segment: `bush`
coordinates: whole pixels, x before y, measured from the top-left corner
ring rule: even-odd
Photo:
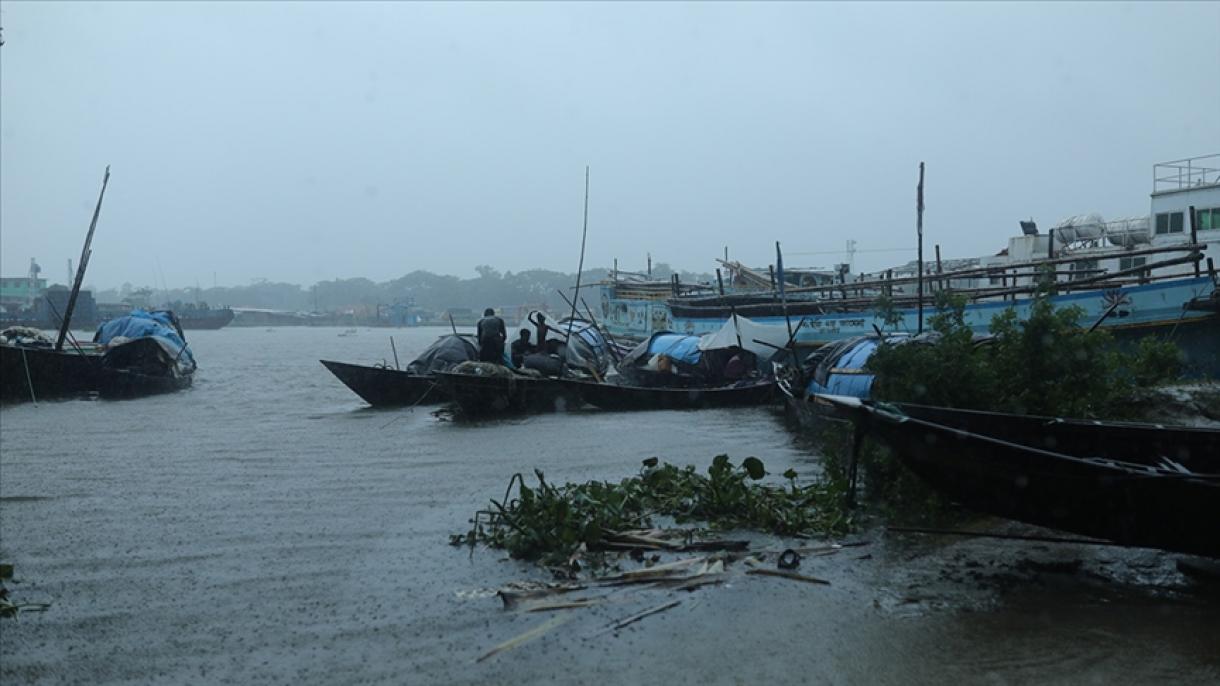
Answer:
[[[1176,379],[1181,372],[1182,354],[1170,343],[1149,338],[1142,340],[1134,354],[1120,353],[1109,333],[1103,330],[1088,331],[1080,326],[1084,312],[1076,307],[1054,309],[1045,293],[1033,299],[1028,317],[1021,321],[1012,307],[991,320],[992,339],[983,345],[975,344],[970,328],[964,323],[964,300],[938,294],[937,313],[928,320],[940,339],[936,345],[882,345],[869,360],[868,369],[876,375],[872,395],[879,400],[914,402],[952,407],[1057,416],[1096,417],[1118,413],[1119,402],[1135,388]]]
[[[1183,355],[1172,343],[1146,336],[1131,353],[1120,352],[1108,331],[1081,329],[1083,311],[1075,307],[1054,309],[1045,290],[1031,302],[1029,316],[1021,321],[1012,307],[991,320],[992,339],[978,344],[964,320],[965,299],[942,292],[937,294],[936,313],[928,319],[931,328],[940,338],[934,345],[911,342],[881,345],[868,361],[867,369],[876,375],[871,391],[875,400],[909,402],[960,408],[1067,417],[1121,417],[1132,408],[1122,402],[1138,388],[1174,380],[1181,374]],[[932,492],[893,459],[884,447],[869,445],[862,453],[860,467],[869,497],[905,514],[934,515],[943,508]],[[847,463],[851,443],[841,437],[826,444],[828,473],[842,473]]]

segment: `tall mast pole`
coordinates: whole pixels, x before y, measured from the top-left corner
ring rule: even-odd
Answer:
[[[91,245],[110,174],[108,165],[105,170],[102,186],[83,248],[80,260],[78,265],[74,282],[64,314],[55,347],[56,352],[61,351],[70,326],[70,321],[83,280],[91,252]]]
[[[917,188],[917,236],[918,242],[917,253],[917,260],[918,278],[917,283],[918,317],[917,333],[923,333],[923,311],[924,307],[923,298],[923,224],[924,198],[924,165],[922,161],[919,166],[919,180]]]

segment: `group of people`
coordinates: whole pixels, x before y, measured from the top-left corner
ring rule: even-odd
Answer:
[[[504,364],[504,350],[507,339],[507,330],[503,319],[495,315],[494,309],[486,308],[482,319],[477,323],[476,330],[480,353],[480,361]],[[526,356],[536,352],[552,352],[545,348],[547,342],[546,335],[548,328],[545,315],[537,313],[537,319],[531,319],[537,330],[537,340],[543,345],[535,345],[531,340],[531,331],[526,328],[519,329],[519,337],[510,345],[510,356],[513,366],[521,367]]]

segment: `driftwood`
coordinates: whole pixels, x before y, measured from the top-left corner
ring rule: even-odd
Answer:
[[[804,575],[798,573],[780,570],[761,568],[747,570],[745,574],[752,575],[759,575],[779,577],[821,585],[830,585],[830,581]]]
[[[542,635],[565,623],[570,619],[570,615],[562,615],[553,618],[542,624],[496,646],[476,659],[476,662],[481,662],[497,654],[513,649]]]

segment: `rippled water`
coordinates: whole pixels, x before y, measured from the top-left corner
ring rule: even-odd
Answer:
[[[370,410],[316,362],[322,358],[368,363],[391,358],[390,334],[403,364],[444,330],[343,330],[277,328],[191,332],[200,367],[194,388],[178,394],[125,402],[79,401],[13,406],[0,410],[0,559],[17,564],[16,600],[53,603],[49,611],[0,622],[0,678],[5,682],[309,682],[471,683],[558,680],[681,682],[752,680],[908,683],[948,676],[999,682],[1072,682],[1140,677],[1206,682],[1220,678],[1219,612],[1213,598],[1143,590],[1182,582],[1166,572],[1162,556],[1012,549],[976,542],[936,544],[877,541],[865,555],[811,559],[802,570],[832,579],[829,588],[751,576],[682,596],[683,605],[618,633],[598,634],[597,627],[656,602],[655,596],[626,594],[619,605],[580,611],[564,628],[486,662],[474,662],[483,651],[547,619],[501,611],[495,598],[472,591],[540,574],[493,551],[453,549],[445,543],[489,497],[500,497],[511,473],[542,469],[551,480],[618,479],[635,472],[645,456],[704,465],[717,453],[759,456],[775,474],[790,466],[809,474],[817,463],[772,409],[544,415],[468,424],[416,410]],[[1025,556],[1087,555],[1086,569],[1123,569],[1096,581],[1016,573],[1016,585],[972,578],[969,559],[999,580]]]

